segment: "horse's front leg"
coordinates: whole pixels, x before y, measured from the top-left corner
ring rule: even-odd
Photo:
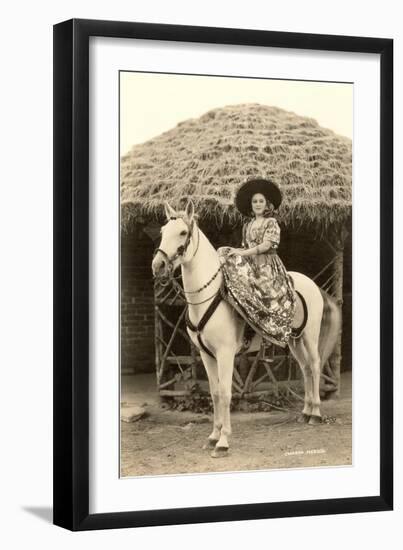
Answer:
[[[220,415],[219,398],[219,388],[217,364],[216,360],[201,350],[201,356],[207,375],[209,383],[210,392],[213,404],[213,430],[209,436],[207,443],[203,448],[214,448],[220,437],[222,423]]]
[[[217,355],[218,375],[220,419],[222,423],[220,437],[212,453],[213,458],[227,455],[229,447],[229,437],[231,433],[230,407],[232,392],[232,380],[234,364],[234,352],[231,350],[221,350]]]

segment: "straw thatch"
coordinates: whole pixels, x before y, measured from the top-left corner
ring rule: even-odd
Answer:
[[[122,226],[125,230],[140,216],[147,219],[160,219],[164,200],[177,207],[182,206],[185,199],[191,197],[200,216],[215,219],[219,227],[226,222],[236,224],[243,221],[233,205],[234,194],[239,184],[252,177],[270,177],[280,185],[284,199],[278,215],[285,223],[295,228],[306,225],[324,230],[336,223],[344,223],[351,214],[352,178],[352,141],[320,126],[316,121],[278,108],[257,104],[244,104],[215,109],[196,119],[187,120],[171,130],[143,144],[134,146],[121,160],[121,190]]]

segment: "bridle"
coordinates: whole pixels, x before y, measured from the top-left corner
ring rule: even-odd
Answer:
[[[188,302],[186,294],[196,294],[201,292],[208,287],[215,280],[221,269],[221,264],[209,280],[201,287],[196,290],[188,291],[184,290],[174,275],[174,263],[177,258],[183,257],[187,250],[191,241],[195,224],[193,220],[190,225],[185,222],[188,228],[188,234],[184,244],[180,246],[171,258],[162,248],[157,248],[154,253],[154,257],[158,252],[162,254],[166,261],[168,266],[168,275],[165,282],[160,281],[161,286],[166,286],[171,283],[176,287],[178,293],[181,294],[187,305],[198,305],[210,302],[209,305],[196,326],[192,323],[189,316],[189,308],[186,309],[185,322],[188,329],[194,333],[202,350],[211,357],[215,358],[213,354],[203,341],[201,332],[223,299],[223,293],[221,287],[211,296],[206,299],[199,302]],[[200,233],[198,228],[197,237],[197,244],[193,252],[192,260],[196,255],[198,251],[200,242]],[[170,219],[183,219],[182,218],[171,217]]]
[[[187,250],[191,241],[193,235],[194,225],[195,225],[193,219],[190,226],[183,220],[183,218],[171,217],[170,220],[182,219],[186,225],[188,229],[188,233],[184,244],[178,247],[176,253],[170,258],[166,252],[160,248],[156,248],[154,252],[154,257],[159,252],[163,255],[168,264],[170,275],[174,270],[173,264],[178,257],[183,257]],[[192,259],[195,257],[198,251],[200,239],[199,230],[197,234],[198,239],[197,241],[197,245],[193,253]]]
[[[188,234],[183,245],[179,246],[175,254],[171,258],[162,248],[156,248],[154,252],[154,257],[159,252],[161,253],[167,262],[168,268],[168,275],[165,283],[161,281],[162,286],[165,286],[171,282],[182,295],[188,305],[199,305],[208,301],[216,295],[217,293],[201,302],[194,303],[186,300],[186,294],[197,294],[208,287],[215,279],[221,269],[221,264],[218,268],[209,281],[197,290],[185,291],[178,282],[176,277],[173,275],[174,269],[174,263],[177,258],[184,256],[188,248],[192,238],[195,225],[193,219],[190,225],[186,224],[188,228]],[[195,257],[198,251],[200,242],[200,235],[198,229],[197,236],[197,244],[193,253],[191,260]],[[170,220],[182,219],[184,222],[183,218],[171,217]]]

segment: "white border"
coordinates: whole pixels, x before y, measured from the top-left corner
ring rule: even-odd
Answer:
[[[374,54],[350,54],[250,47],[170,43],[93,37],[90,41],[90,200],[91,207],[90,232],[91,267],[90,342],[90,513],[94,513],[227,504],[352,497],[379,494],[379,159],[379,56]],[[353,386],[354,466],[347,468],[323,468],[239,473],[166,476],[119,479],[119,432],[119,331],[119,287],[118,70],[130,70],[180,73],[229,75],[354,82],[353,213],[353,346],[354,382]],[[370,302],[372,315],[366,314]]]

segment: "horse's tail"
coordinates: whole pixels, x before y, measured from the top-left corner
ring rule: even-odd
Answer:
[[[324,303],[323,313],[322,317],[318,349],[321,361],[321,368],[324,366],[333,351],[337,341],[341,326],[341,314],[340,309],[334,300],[330,295],[321,289],[320,289]]]

